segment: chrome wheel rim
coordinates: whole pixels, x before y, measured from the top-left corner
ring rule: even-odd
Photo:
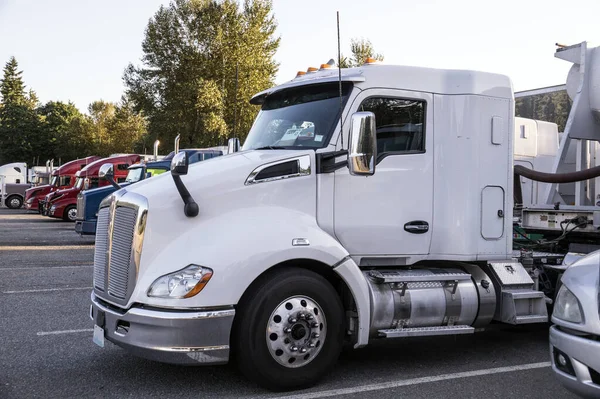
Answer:
[[[68,211],[68,215],[67,215],[69,220],[74,221],[76,218],[77,210],[75,209],[71,209]]]
[[[272,357],[281,365],[287,368],[298,368],[310,363],[322,349],[326,336],[327,328],[325,315],[317,302],[307,296],[293,296],[281,302],[271,314],[267,323],[266,334],[267,347]]]
[[[15,208],[20,206],[20,200],[16,198],[12,198],[14,199],[11,199],[10,203],[11,207],[15,207]]]

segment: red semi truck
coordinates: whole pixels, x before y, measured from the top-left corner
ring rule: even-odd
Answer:
[[[128,167],[141,161],[141,157],[135,153],[130,155],[123,155],[107,158],[97,160],[91,163],[76,173],[76,179],[73,187],[53,192],[46,196],[43,213],[51,217],[64,219],[66,221],[75,221],[76,217],[76,211],[77,195],[83,190],[104,186],[110,184],[107,180],[99,179],[98,175],[100,167],[104,164],[109,163],[113,164],[114,176],[114,180],[118,182],[124,181],[128,173]]]
[[[25,191],[25,208],[29,210],[39,210],[41,214],[41,203],[48,194],[58,190],[69,188],[74,186],[76,173],[89,164],[101,158],[97,156],[91,156],[71,161],[64,164],[51,173],[51,179],[49,184],[33,187]]]

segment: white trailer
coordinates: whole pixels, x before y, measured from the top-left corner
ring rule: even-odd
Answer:
[[[369,61],[362,67],[339,70],[328,64],[254,96],[251,102],[262,107],[241,151],[189,166],[184,152],[175,155],[171,172],[117,191],[102,202],[98,215],[91,314],[95,322],[94,341],[101,346],[108,340],[146,358],[174,363],[219,364],[228,362],[232,351],[243,374],[274,391],[314,385],[334,364],[345,342],[358,349],[375,340],[472,333],[493,323],[520,324],[548,322],[545,294],[537,289],[533,268],[512,258],[514,101],[511,81],[505,76],[480,72],[383,65]]]

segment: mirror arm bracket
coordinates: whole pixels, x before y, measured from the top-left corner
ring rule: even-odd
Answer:
[[[116,183],[112,175],[106,175],[105,177],[113,187],[114,187],[118,190],[122,188],[118,183]]]
[[[194,200],[182,181],[179,175],[172,174],[172,177],[179,193],[184,203],[184,214],[188,217],[194,217],[198,215],[199,211],[199,206]]]

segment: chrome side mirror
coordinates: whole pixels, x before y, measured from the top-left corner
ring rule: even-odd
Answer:
[[[230,138],[228,141],[228,149],[227,154],[235,153],[240,151],[240,142],[238,138]]]
[[[109,175],[110,177],[114,176],[113,168],[113,164],[109,163],[106,163],[101,166],[98,173],[99,178],[104,178],[108,180]]]
[[[350,174],[354,176],[368,176],[375,174],[375,169],[377,153],[376,130],[375,114],[371,112],[357,112],[352,115],[351,120],[349,145],[348,164]]]
[[[117,189],[118,189],[122,188],[115,182],[114,177],[114,173],[113,164],[108,163],[102,165],[98,173],[99,178],[104,178],[110,182],[112,186],[113,186]],[[84,183],[89,185],[89,179],[86,179]],[[84,188],[87,190],[89,187]]]
[[[185,151],[181,151],[174,156],[171,162],[171,171],[172,175],[176,176],[185,175],[188,173],[188,167],[189,162],[187,153]]]

